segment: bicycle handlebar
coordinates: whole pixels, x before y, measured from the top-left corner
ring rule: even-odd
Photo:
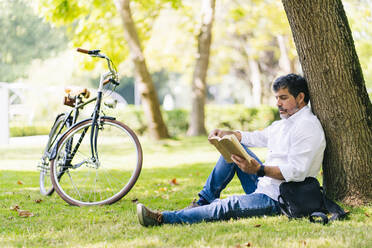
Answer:
[[[76,51],[82,53],[87,54],[93,57],[97,57],[106,59],[107,60],[107,64],[112,76],[107,80],[104,81],[103,84],[104,85],[108,83],[111,83],[117,86],[119,83],[118,77],[115,65],[113,63],[110,58],[103,54],[99,54],[101,50],[97,49],[93,50],[89,50],[81,48],[77,48]]]
[[[93,50],[89,50],[81,48],[77,48],[77,50],[76,48],[77,52],[79,52],[91,55],[98,55],[100,51],[99,49]]]

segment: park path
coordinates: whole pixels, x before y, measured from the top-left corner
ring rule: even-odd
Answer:
[[[0,170],[17,170],[36,171],[38,162],[41,156],[44,147],[47,141],[48,137],[47,135],[41,135],[39,136],[10,137],[8,145],[0,145]]]

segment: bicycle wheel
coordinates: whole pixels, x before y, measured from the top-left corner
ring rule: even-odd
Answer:
[[[57,155],[55,159],[51,161],[51,166],[52,182],[56,192],[60,195],[63,200],[72,205],[82,206],[95,205],[111,204],[117,201],[127,194],[134,185],[138,178],[142,167],[142,149],[138,139],[134,132],[128,127],[122,123],[113,119],[101,118],[100,120],[97,141],[97,151],[98,157],[97,161],[92,161],[90,136],[92,121],[91,119],[82,122],[67,131],[60,140],[57,150]],[[66,174],[58,180],[61,173]]]
[[[55,122],[50,131],[48,141],[46,146],[40,163],[38,166],[40,170],[39,182],[40,186],[40,191],[42,195],[46,195],[48,196],[52,194],[53,194],[54,190],[51,180],[50,173],[50,164],[49,155],[51,152],[54,145],[58,139],[58,138],[62,133],[63,132],[58,132],[63,124],[65,119],[65,114],[60,114],[57,118]]]

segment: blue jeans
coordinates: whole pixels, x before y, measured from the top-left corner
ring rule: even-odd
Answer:
[[[198,207],[176,211],[163,211],[163,223],[195,223],[203,221],[210,221],[234,219],[254,216],[279,214],[280,210],[277,202],[264,194],[257,194],[253,193],[257,186],[258,180],[256,175],[248,174],[240,170],[240,169],[235,163],[227,163],[222,156],[221,156],[215,166],[208,178],[205,185],[199,195],[209,202],[209,204]],[[236,173],[246,194],[233,196],[223,199],[219,199],[221,192],[233,178]],[[261,164],[263,163],[258,159],[254,153],[244,146],[248,153]]]

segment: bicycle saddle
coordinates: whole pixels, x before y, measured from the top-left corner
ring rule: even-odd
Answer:
[[[72,98],[76,96],[81,96],[85,98],[89,98],[90,94],[90,91],[86,88],[75,86],[70,86],[66,88],[65,89],[65,93],[69,95],[68,96]]]

